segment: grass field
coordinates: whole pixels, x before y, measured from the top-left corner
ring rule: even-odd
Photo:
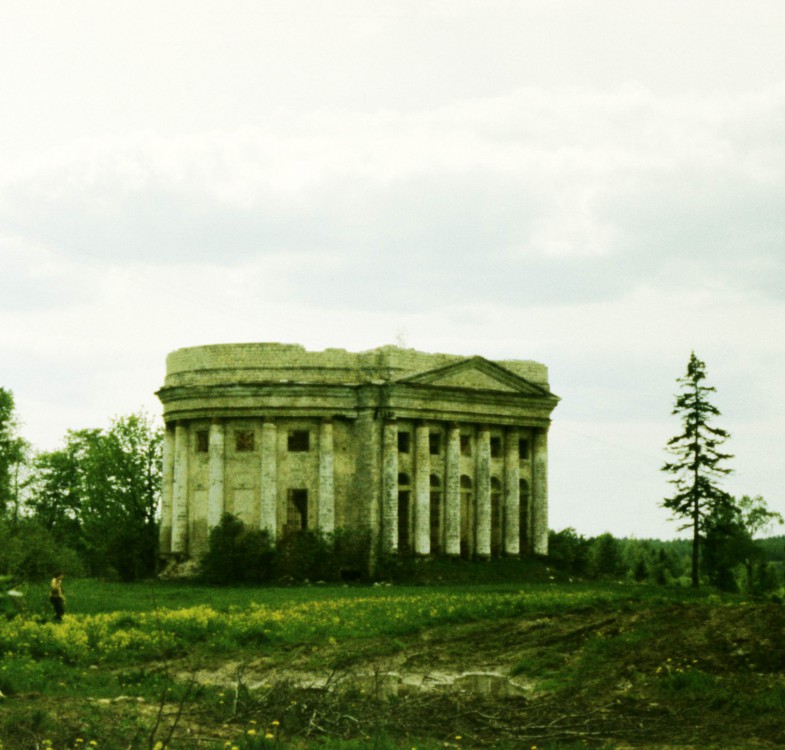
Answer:
[[[360,748],[530,747],[776,747],[785,745],[785,620],[780,606],[686,590],[617,584],[520,583],[461,586],[321,586],[221,588],[169,583],[114,584],[87,580],[67,582],[68,613],[62,625],[52,623],[44,586],[29,587],[24,616],[0,624],[0,738],[3,750],[50,747],[59,750],[87,747],[146,749]]]

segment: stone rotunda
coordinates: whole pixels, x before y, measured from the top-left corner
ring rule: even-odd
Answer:
[[[338,528],[367,530],[375,553],[483,557],[547,553],[547,438],[551,412],[559,400],[549,389],[546,366],[528,360],[490,361],[484,358],[429,353],[389,346],[355,354],[338,348],[313,353],[298,345],[261,343],[208,345],[181,349],[168,354],[164,386],[156,393],[163,404],[165,427],[161,537],[162,555],[195,560],[206,552],[209,532],[228,511],[248,525],[266,531],[273,541],[305,528],[329,534]]]

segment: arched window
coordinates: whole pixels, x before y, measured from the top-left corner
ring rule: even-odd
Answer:
[[[503,540],[504,512],[502,500],[502,482],[496,477],[492,476],[490,480],[491,520],[491,552],[492,556],[501,556],[503,549]]]
[[[461,475],[460,480],[460,543],[461,555],[465,557],[470,557],[474,551],[474,540],[473,536],[474,520],[474,503],[473,484],[471,478],[466,475]]]
[[[442,514],[443,508],[441,482],[440,478],[434,474],[430,474],[430,545],[432,554],[439,554],[442,550],[441,540],[442,536]]]
[[[531,547],[529,536],[529,515],[530,495],[528,482],[524,479],[520,479],[519,484],[520,501],[519,526],[520,552],[523,554],[529,552]]]

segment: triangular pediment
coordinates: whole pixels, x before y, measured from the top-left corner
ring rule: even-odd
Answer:
[[[544,388],[531,382],[495,363],[478,356],[476,356],[431,370],[402,378],[395,382],[442,387],[513,393],[521,395],[545,396],[551,394]]]

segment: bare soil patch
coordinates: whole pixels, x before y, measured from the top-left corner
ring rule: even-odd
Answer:
[[[677,605],[660,608],[609,612],[595,609],[555,616],[536,616],[431,628],[413,636],[293,648],[286,652],[211,665],[192,676],[198,681],[219,682],[235,692],[237,721],[278,719],[291,735],[306,737],[355,737],[380,733],[399,738],[427,737],[447,742],[460,735],[462,746],[542,747],[559,742],[651,748],[698,747],[736,748],[785,746],[785,613],[779,605],[722,606]]]

